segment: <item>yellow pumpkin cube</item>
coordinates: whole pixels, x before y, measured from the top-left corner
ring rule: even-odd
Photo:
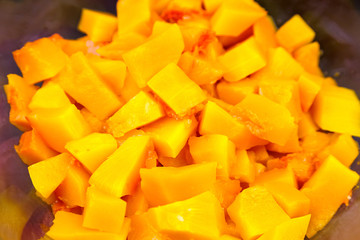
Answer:
[[[301,105],[303,112],[308,112],[321,88],[322,85],[324,80],[320,77],[314,76],[316,75],[306,74],[302,74],[299,78],[298,82],[299,86]]]
[[[320,59],[321,53],[320,45],[318,42],[314,42],[305,45],[299,48],[293,52],[293,57],[294,55],[295,60],[301,64],[305,70],[311,74],[322,77],[324,75],[323,74],[319,66]]]
[[[269,185],[286,184],[291,186],[295,188],[299,187],[298,186],[293,170],[289,167],[285,168],[277,168],[267,171],[263,172],[256,176],[255,181],[250,185],[253,186],[259,185],[264,186],[266,183],[269,187]]]
[[[230,177],[235,179],[239,179],[241,182],[252,183],[255,179],[256,168],[254,160],[248,156],[248,154],[246,150],[240,150],[236,151],[236,156],[235,160],[230,167]]]
[[[273,19],[268,15],[261,18],[257,21],[254,23],[253,28],[254,39],[263,53],[267,55],[268,52],[270,48],[275,48],[278,46],[275,35],[276,33],[276,26]]]
[[[219,98],[227,103],[235,105],[245,98],[247,94],[254,93],[257,91],[258,87],[258,83],[259,82],[254,79],[248,78],[238,81],[234,82],[220,81],[216,86],[217,93]]]

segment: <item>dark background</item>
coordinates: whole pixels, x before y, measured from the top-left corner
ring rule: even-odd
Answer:
[[[321,67],[327,76],[334,76],[336,72],[340,74],[336,78],[339,84],[356,90],[360,97],[360,0],[257,0],[261,5],[267,9],[279,26],[293,15],[299,13],[311,26],[317,32],[316,39],[320,43],[323,54],[321,58]],[[56,33],[66,38],[73,38],[81,36],[76,27],[82,7],[101,10],[115,13],[116,0],[0,0],[0,86],[7,83],[6,75],[10,73],[19,73],[12,56],[11,52],[22,47],[27,42]],[[0,192],[10,185],[15,185],[25,193],[32,189],[26,167],[16,155],[12,145],[17,144],[20,132],[8,123],[8,115],[9,109],[4,92],[0,88]],[[342,207],[327,227],[313,239],[355,240],[360,238],[360,191],[355,191],[349,208]],[[32,218],[34,223],[41,222],[43,217],[48,213],[46,207],[40,206],[36,215]],[[23,240],[31,240],[36,238],[40,231],[36,234],[23,234]],[[360,168],[356,161],[352,168],[360,172]]]

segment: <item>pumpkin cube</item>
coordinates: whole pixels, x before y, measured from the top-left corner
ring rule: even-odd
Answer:
[[[330,154],[337,158],[338,160],[346,166],[349,167],[357,157],[359,154],[359,146],[357,142],[353,139],[351,135],[347,134],[342,134],[335,136],[335,139],[331,142],[329,146],[329,150]]]
[[[275,35],[276,33],[276,26],[273,19],[268,15],[261,18],[257,21],[254,23],[253,28],[254,39],[263,53],[267,55],[268,52],[270,48],[276,48],[278,45]]]
[[[295,188],[297,188],[297,183],[293,170],[289,167],[286,168],[276,168],[262,173],[256,176],[255,181],[250,185],[253,186],[259,185],[264,186],[266,183],[269,187],[269,185],[286,184],[291,186]]]
[[[320,58],[321,54],[320,45],[318,42],[315,42],[304,45],[293,52],[293,55],[296,61],[302,65],[305,70],[311,74],[322,77],[324,75],[323,74],[319,66]]]
[[[238,81],[234,82],[220,81],[216,86],[216,90],[219,98],[227,103],[235,105],[245,98],[247,94],[251,93],[255,93],[258,87],[258,81],[257,81],[253,79],[248,78]]]
[[[216,179],[216,163],[204,163],[202,164],[194,164],[186,166],[174,168],[175,167],[157,167],[149,169],[144,168],[140,170],[141,184],[141,188],[144,193],[145,197],[151,206],[155,206],[162,205],[184,200],[193,197],[210,189],[210,188]],[[181,186],[192,186],[184,188]],[[182,191],[178,191],[181,187]]]
[[[230,167],[230,177],[235,179],[239,179],[241,182],[252,183],[255,179],[255,169],[256,171],[255,165],[255,161],[251,158],[248,156],[248,152],[245,150],[237,150],[236,153],[236,157],[234,161]]]
[[[308,112],[321,88],[323,82],[323,78],[314,75],[308,74],[302,74],[299,79],[298,81],[300,94],[301,105],[303,112]]]

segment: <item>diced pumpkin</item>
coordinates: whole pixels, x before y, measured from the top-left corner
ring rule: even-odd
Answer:
[[[193,117],[188,119],[178,120],[169,117],[165,117],[157,121],[142,128],[143,131],[151,136],[155,146],[157,153],[161,156],[174,158],[178,155],[185,145],[190,135],[194,133],[198,124],[197,120]]]
[[[190,111],[194,107],[201,103],[206,99],[205,95],[199,86],[194,82],[174,63],[170,63],[149,80],[148,85],[152,91],[162,99],[175,113],[179,115],[183,115]]]
[[[210,84],[214,83],[222,77],[223,73],[222,69],[219,67],[217,62],[209,60],[199,56],[194,56],[194,54],[189,52],[184,52],[181,56],[178,63],[179,67],[186,73],[189,78],[199,85]]]
[[[310,206],[310,199],[302,192],[290,185],[282,183],[272,184],[267,184],[263,184],[272,195],[276,201],[288,215],[292,218],[304,216],[309,214]]]
[[[301,103],[302,110],[305,112],[308,112],[321,88],[321,86],[323,82],[323,78],[319,77],[309,74],[302,74],[298,80],[299,86],[300,95]]]
[[[267,15],[261,18],[257,21],[255,22],[253,26],[253,30],[254,38],[259,47],[262,51],[266,56],[270,48],[274,48],[278,46],[275,35],[276,33],[276,27],[274,21],[271,17]]]
[[[102,59],[100,60],[90,61],[91,66],[97,71],[102,78],[114,92],[119,96],[123,87],[127,72],[126,66],[123,61],[115,60],[106,60]]]
[[[135,136],[127,139],[113,154],[109,156],[107,160],[102,163],[91,176],[89,182],[91,185],[95,185],[98,189],[104,192],[115,196],[116,197],[120,197],[131,194],[135,191],[136,187],[140,180],[139,169],[144,166],[148,153],[152,148],[151,140],[149,136]]]
[[[69,63],[59,75],[52,80],[57,83],[72,97],[79,103],[85,107],[97,117],[102,120],[108,117],[121,107],[123,103],[120,100],[115,94],[102,80],[90,66],[85,56],[81,51],[72,55]],[[94,99],[98,99],[95,102]]]
[[[309,135],[308,135],[302,139],[301,146],[305,152],[311,152],[316,154],[328,146],[331,140],[333,134],[329,133],[321,132],[322,131],[317,131],[313,133]]]
[[[340,206],[346,199],[348,195],[359,179],[359,175],[346,167],[334,157],[330,155],[330,156],[326,158],[317,170],[312,176],[304,185],[301,190],[310,200],[310,209],[311,219],[306,235],[310,238],[317,232],[323,228],[330,220]]]
[[[311,74],[322,77],[324,75],[323,74],[319,66],[320,56],[321,54],[320,45],[318,42],[314,42],[305,45],[299,48],[293,52],[293,55],[297,62],[298,62],[302,65],[305,70]]]
[[[98,118],[87,109],[86,108],[82,108],[80,111],[80,112],[85,120],[88,124],[92,130],[92,132],[104,132],[105,128],[105,122],[102,120],[101,120]]]
[[[87,34],[91,41],[96,42],[104,42],[111,41],[114,34],[117,28],[118,23],[117,19],[114,15],[107,13],[83,8],[81,13],[81,17],[78,25],[78,29],[83,32]]]
[[[270,100],[263,96],[253,94],[249,94],[238,104],[234,108],[232,113],[237,117],[241,118],[247,127],[254,135],[258,137],[280,145],[284,145],[288,140],[293,132],[296,128],[294,121],[294,119],[291,115],[288,109],[281,105]]]
[[[14,74],[7,75],[8,80],[8,84],[4,85],[4,89],[7,96],[7,100],[10,105],[9,122],[22,131],[27,131],[31,129],[31,127],[26,117],[30,112],[28,105],[30,103],[31,99],[36,92],[37,88],[36,86],[28,84],[24,79],[19,76]]]
[[[247,149],[251,147],[259,145],[263,145],[268,142],[255,136],[247,129],[245,125],[241,123],[234,118],[227,112],[215,103],[210,101],[208,101],[203,110],[200,119],[199,132],[201,135],[210,134],[221,134],[226,136],[235,144],[237,148],[242,149]]]
[[[76,39],[66,39],[62,38],[59,34],[56,33],[49,37],[50,39],[60,46],[63,51],[69,56],[70,56],[79,51],[85,53],[83,54],[87,53],[88,49],[86,42],[89,39],[86,37],[84,37]]]
[[[59,108],[69,106],[71,103],[69,99],[66,95],[63,89],[57,84],[52,82],[48,82],[47,84],[38,89],[32,98],[28,106],[30,110],[33,110],[39,108]]]
[[[54,223],[46,234],[48,236],[53,239],[62,240],[100,240],[98,239],[105,240],[124,240],[121,235],[117,234],[99,231],[86,228],[82,226],[84,216],[73,213],[64,211],[58,211],[55,215]]]
[[[253,159],[249,158],[248,154],[246,150],[237,150],[236,153],[236,158],[234,162],[232,164],[230,168],[230,177],[235,179],[239,179],[241,182],[252,183],[255,179],[255,163]]]
[[[214,183],[210,190],[216,197],[219,201],[222,207],[225,209],[234,201],[235,197],[239,194],[242,189],[240,185],[240,181],[238,180],[223,179],[219,179],[214,182]]]
[[[222,209],[218,200],[211,192],[205,192],[194,197],[182,201],[178,201],[170,204],[149,209],[148,214],[150,221],[157,230],[161,233],[168,236],[169,238],[178,240],[183,239],[217,239],[220,235],[222,229],[225,222],[223,209]]]
[[[232,82],[240,80],[257,71],[264,67],[266,65],[266,61],[261,52],[254,38],[252,37],[242,42],[229,50],[219,57],[219,61],[224,68],[224,76],[225,80]]]
[[[250,185],[254,186],[267,184],[269,185],[286,184],[291,186],[295,188],[297,188],[297,183],[293,170],[289,167],[285,168],[279,169],[273,169],[269,171],[264,172],[255,177],[255,181]]]
[[[319,127],[324,130],[331,131],[339,133],[343,133],[350,134],[354,136],[360,137],[360,104],[359,100],[354,91],[346,88],[334,86],[327,86],[322,88],[315,99],[311,111],[313,118]]]
[[[61,183],[65,178],[69,170],[71,163],[74,160],[69,153],[63,153],[58,155],[42,161],[34,164],[28,167],[29,174],[34,187],[39,194],[44,198],[48,198],[55,190]]]
[[[299,152],[303,149],[300,146],[300,144],[298,134],[298,125],[296,125],[295,129],[294,129],[286,143],[283,145],[281,145],[273,143],[269,143],[266,147],[269,151],[281,153]]]
[[[141,91],[131,99],[123,106],[112,116],[106,121],[107,127],[107,131],[115,137],[120,137],[131,130],[145,125],[155,121],[160,118],[164,116],[163,108],[150,94],[142,91]]]
[[[267,65],[262,69],[254,74],[254,77],[261,79],[267,79],[271,78],[272,79],[281,78],[297,80],[301,74],[305,71],[303,67],[282,47],[277,47],[277,48],[269,50],[268,54]]]
[[[139,46],[123,54],[123,58],[129,70],[129,72],[139,87],[141,88],[145,87],[150,78],[170,63],[177,63],[184,48],[184,44],[180,30],[177,24],[173,24],[162,32],[158,34]],[[158,23],[156,21],[153,28],[155,28]],[[127,19],[124,23],[127,23]]]
[[[264,164],[269,160],[270,156],[266,147],[262,145],[261,146],[257,146],[253,147],[249,150],[248,151],[249,158],[250,158],[256,162],[262,163]]]
[[[126,209],[126,203],[124,200],[102,192],[95,187],[93,185],[87,189],[86,194],[86,201],[83,215],[84,217],[82,226],[87,228],[94,229],[101,231],[115,233],[120,234],[121,232],[124,221]]]
[[[118,36],[132,32],[136,32],[144,34],[149,32],[150,30],[151,11],[150,6],[150,0],[138,0],[134,1],[130,0],[121,0],[123,1],[118,1],[116,6],[117,8],[118,30]]]
[[[46,144],[36,130],[33,129],[31,130],[23,133],[21,137],[20,138],[19,145],[14,146],[17,153],[20,157],[23,162],[28,165],[31,165],[54,156],[58,154],[58,153],[46,145]]]
[[[251,26],[259,19],[265,16],[266,12],[259,4],[252,0],[248,1],[229,0],[222,3],[213,15],[210,21],[212,26],[212,30],[218,35],[227,36],[238,36]]]
[[[317,126],[312,118],[310,113],[305,113],[301,118],[298,123],[298,136],[300,139],[304,138],[304,137],[312,134],[319,130],[318,126]]]
[[[308,227],[311,216],[309,213],[308,215],[296,218],[291,219],[280,224],[273,229],[269,231],[264,233],[258,240],[287,240],[290,238],[293,240],[302,240],[305,238],[307,227]]]
[[[42,38],[32,42],[26,43],[24,47],[19,50],[14,51],[13,54],[14,59],[20,69],[25,80],[30,84],[34,84],[53,77],[60,72],[60,71],[65,65],[68,59],[67,55],[63,52],[61,48],[48,38]]]
[[[96,133],[96,132],[86,136],[82,138],[70,141],[65,145],[65,149],[69,152],[86,167],[87,170],[93,173],[101,163],[105,161],[107,157],[111,155],[117,148],[117,143],[113,136],[109,134],[103,133]]]
[[[131,217],[131,229],[128,236],[128,240],[140,240],[147,239],[166,240],[170,240],[170,238],[163,234],[158,231],[152,224],[153,224],[149,218],[148,213],[143,213],[145,214],[135,215]]]
[[[217,164],[217,172],[216,176],[220,179],[225,179],[229,178],[229,174],[230,168],[231,163],[235,161],[235,145],[229,140],[227,136],[218,134],[211,134],[198,137],[189,137],[189,146],[191,155],[195,163],[199,163],[214,162]]]
[[[73,104],[66,107],[51,109],[37,109],[33,111],[27,118],[31,124],[32,127],[37,130],[40,135],[48,146],[59,152],[64,152],[65,150],[64,146],[68,142],[72,140],[78,139],[87,135],[91,132],[90,127],[84,119],[80,112]]]
[[[330,143],[329,148],[329,153],[335,157],[342,163],[346,166],[349,167],[357,157],[359,154],[359,146],[357,142],[348,134],[342,134],[335,136],[335,139]]]
[[[140,89],[131,75],[130,75],[128,71],[127,70],[126,78],[125,78],[123,87],[120,92],[121,97],[127,102],[131,99],[137,94],[141,91],[141,87]]]
[[[235,105],[245,98],[247,94],[254,93],[258,90],[258,81],[249,78],[245,78],[245,79],[239,81],[233,82],[220,81],[216,86],[217,93],[219,98],[227,103]]]
[[[276,38],[279,44],[287,50],[287,51],[292,52],[302,46],[311,42],[315,37],[315,32],[311,28],[304,20],[300,15],[296,14],[281,26],[276,33]]]
[[[75,207],[77,206],[84,207],[85,203],[85,199],[86,191],[89,185],[88,182],[90,175],[78,162],[70,166],[70,167],[65,178],[55,191],[55,195],[69,207]]]
[[[178,167],[185,166],[193,162],[189,149],[188,145],[185,145],[183,149],[180,152],[175,158],[159,156],[158,160],[161,165],[165,167]]]
[[[141,184],[141,188],[150,206],[155,206],[162,205],[184,200],[193,197],[210,189],[210,188],[216,179],[216,164],[212,162],[211,163],[195,164],[177,168],[171,167],[158,167],[150,169],[140,169]],[[192,186],[185,188],[181,186]],[[181,187],[182,191],[178,191]]]
[[[229,207],[227,211],[230,217],[236,223],[236,228],[240,233],[242,238],[246,240],[252,240],[258,238],[262,234],[268,231],[282,223],[290,219],[289,217],[276,202],[270,193],[266,188],[259,186],[249,187],[238,194],[234,202]]]
[[[127,204],[126,207],[126,211],[125,216],[128,217],[132,217],[132,216],[141,214],[147,211],[149,207],[148,205],[149,205],[142,190],[140,185],[139,185],[133,195],[128,195],[126,199]]]

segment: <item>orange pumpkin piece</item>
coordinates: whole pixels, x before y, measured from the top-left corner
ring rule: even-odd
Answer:
[[[194,133],[198,124],[196,118],[194,117],[188,119],[178,120],[169,117],[165,117],[157,121],[142,128],[143,131],[151,136],[155,146],[157,153],[161,156],[174,158],[178,155],[185,145],[190,135]]]
[[[301,103],[302,110],[305,112],[308,112],[321,88],[323,82],[323,78],[319,77],[309,74],[302,74],[298,80],[299,86],[300,95]]]
[[[145,125],[155,121],[160,118],[164,116],[163,108],[150,94],[142,91],[141,90],[138,94],[131,99],[123,106],[112,116],[106,121],[107,127],[107,132],[111,133],[115,137],[120,137],[131,130]]]
[[[71,103],[69,99],[62,88],[57,84],[52,82],[48,82],[45,86],[44,84],[40,89],[38,89],[32,98],[28,106],[30,108],[29,109],[33,110],[39,108],[59,108],[69,106]]]
[[[319,130],[318,126],[317,126],[312,118],[310,113],[305,113],[300,119],[298,123],[298,137],[301,139],[305,137],[314,133]]]
[[[263,186],[264,184],[273,185],[282,184],[286,184],[291,186],[295,188],[297,188],[297,183],[293,170],[289,167],[285,168],[277,169],[271,169],[273,170],[266,171],[256,176],[255,181],[250,185],[253,186],[259,185]]]
[[[296,14],[290,19],[280,27],[276,33],[276,38],[279,44],[284,47],[287,51],[292,52],[302,46],[311,42],[315,37],[315,32],[311,28],[304,20],[300,15]]]
[[[267,98],[263,96],[252,94],[248,94],[240,103],[236,105],[232,112],[236,116],[242,120],[246,125],[249,130],[256,136],[269,141],[280,145],[284,145],[288,140],[293,132],[296,128],[294,121],[294,119],[291,115],[288,109],[281,105],[272,101]]]
[[[71,163],[74,160],[69,153],[63,153],[50,158],[34,164],[28,167],[29,174],[34,187],[39,194],[45,199],[49,197],[61,183],[65,178],[69,170]]]
[[[288,240],[290,236],[291,240],[302,240],[305,238],[307,227],[308,227],[311,216],[309,213],[308,215],[296,218],[293,218],[280,224],[273,229],[269,231],[264,233],[261,237],[258,238],[258,240]]]
[[[64,152],[66,143],[72,140],[78,139],[87,135],[91,132],[90,127],[84,119],[79,110],[72,104],[66,107],[51,109],[36,109],[27,117],[33,128],[36,129],[47,145],[59,152]]]
[[[97,117],[102,120],[110,116],[123,105],[123,104],[115,94],[102,80],[90,66],[85,56],[81,51],[72,55],[69,63],[59,75],[52,80],[57,83],[72,97],[91,112]],[[97,101],[93,101],[96,97]]]
[[[70,153],[85,166],[87,170],[93,173],[101,163],[105,161],[107,157],[111,155],[117,148],[117,143],[113,136],[109,134],[103,133],[92,133],[82,138],[70,141],[65,145],[65,149]]]
[[[41,39],[31,42],[26,43],[24,47],[19,50],[14,51],[13,54],[14,59],[21,71],[25,80],[30,84],[34,84],[53,77],[60,72],[65,65],[68,59],[67,55],[63,52],[61,48],[48,38],[41,38]]]
[[[159,167],[148,169],[140,169],[141,184],[141,188],[150,206],[155,206],[162,205],[184,200],[209,190],[216,179],[216,163],[210,163],[194,164],[186,166],[174,168],[175,167]],[[193,187],[183,188],[181,186],[191,186]],[[183,191],[178,191],[180,187]]]
[[[137,94],[141,91],[141,87],[140,89],[131,75],[130,75],[128,71],[127,72],[126,77],[124,81],[124,84],[120,92],[121,97],[127,102]]]
[[[98,239],[107,240],[122,240],[126,239],[119,234],[105,232],[89,229],[82,226],[84,216],[73,213],[64,211],[58,211],[55,215],[54,223],[46,234],[53,239],[64,240],[100,240]]]
[[[145,239],[162,240],[171,240],[169,237],[159,232],[152,224],[153,224],[149,218],[148,214],[144,212],[144,214],[135,215],[131,217],[131,228],[128,236],[128,240],[141,240]]]
[[[226,136],[235,144],[237,148],[242,149],[247,149],[251,147],[259,145],[263,145],[268,142],[255,136],[247,129],[245,125],[238,121],[227,112],[215,103],[210,101],[208,101],[203,110],[200,119],[199,132],[201,135],[212,134],[221,134]]]
[[[97,168],[90,178],[89,183],[96,186],[100,190],[106,193],[119,197],[134,193],[136,187],[140,180],[139,170],[145,165],[145,161],[148,155],[148,153],[153,147],[149,136],[135,136],[129,138],[105,161]]]
[[[105,127],[105,122],[102,120],[101,120],[98,118],[88,110],[86,108],[82,108],[80,111],[83,117],[90,127],[93,133],[94,132],[104,132]]]
[[[123,53],[123,58],[128,68],[130,73],[140,89],[141,88],[145,87],[150,78],[154,76],[159,71],[165,67],[170,63],[177,63],[184,48],[184,44],[180,30],[177,24],[171,24],[166,29],[151,37],[144,43],[137,47],[132,49],[124,54]],[[155,21],[154,30],[159,23]]]
[[[254,93],[258,90],[258,83],[259,82],[254,79],[248,78],[246,78],[239,81],[234,82],[220,81],[216,86],[217,93],[219,98],[227,103],[235,105],[245,98],[247,94]]]
[[[310,210],[311,218],[309,226],[307,230],[307,235],[310,239],[317,232],[323,228],[330,220],[340,206],[346,199],[348,195],[359,179],[359,175],[346,167],[334,157],[330,155],[330,156],[326,158],[317,170],[312,176],[304,185],[301,190],[310,200]]]
[[[107,194],[102,192],[95,187],[93,185],[87,189],[86,194],[86,201],[83,215],[84,217],[82,226],[87,228],[94,229],[106,232],[116,233],[120,234],[121,232],[126,210],[126,202],[121,199]]]
[[[335,139],[331,141],[330,145],[329,146],[329,150],[330,154],[337,158],[337,159],[347,167],[351,167],[350,166],[357,157],[359,154],[359,146],[357,142],[353,139],[351,135],[347,134],[340,134],[336,136],[335,135]]]
[[[219,201],[222,207],[225,209],[234,201],[235,197],[239,194],[242,189],[240,185],[240,181],[238,180],[223,179],[219,179],[214,182],[214,183],[210,190],[216,197]]]
[[[157,230],[162,234],[166,235],[171,239],[218,239],[225,222],[223,209],[222,209],[218,200],[212,193],[208,191],[188,199],[157,207],[151,208],[147,213],[150,221]]]
[[[234,161],[230,167],[230,177],[235,179],[239,179],[241,182],[252,183],[255,179],[256,168],[254,160],[248,156],[248,152],[245,150],[237,150],[236,153],[236,157]]]
[[[253,24],[253,32],[254,38],[259,47],[265,55],[266,54],[267,54],[270,48],[274,48],[278,46],[275,35],[276,33],[276,26],[273,19],[268,15],[261,18]]]
[[[224,76],[225,80],[232,82],[240,80],[257,71],[266,66],[266,61],[261,52],[254,38],[252,37],[240,43],[226,52],[218,58],[224,69]]]
[[[305,45],[299,48],[293,52],[293,55],[297,62],[298,62],[303,66],[305,70],[311,74],[322,77],[324,75],[323,74],[319,66],[320,57],[321,55],[320,45],[318,42],[314,42]]]
[[[227,211],[230,217],[236,223],[236,228],[241,235],[242,238],[246,240],[252,240],[258,238],[262,234],[272,229],[282,223],[290,219],[289,217],[276,202],[270,193],[266,188],[259,186],[249,187],[238,194],[234,202],[228,207]]]
[[[55,195],[69,207],[75,207],[77,206],[84,207],[85,203],[85,199],[86,191],[89,185],[88,182],[90,175],[78,162],[70,166],[70,167],[65,178],[59,186],[55,191]]]
[[[265,147],[270,151],[281,153],[299,152],[303,149],[300,146],[300,144],[298,134],[298,125],[296,125],[295,129],[294,129],[286,143],[283,145],[281,145],[273,143],[270,143]]]
[[[259,19],[265,16],[266,12],[259,4],[252,0],[246,1],[229,0],[222,3],[216,11],[211,18],[210,22],[213,30],[217,35],[226,36],[238,36],[251,26]]]
[[[25,164],[30,165],[36,163],[54,156],[58,154],[58,153],[46,145],[46,144],[39,134],[38,134],[36,130],[33,129],[31,130],[23,133],[21,137],[20,138],[19,145],[14,146],[17,153]]]
[[[78,25],[78,29],[83,32],[87,34],[91,41],[96,42],[100,42],[111,41],[112,37],[116,30],[118,22],[116,17],[114,15],[107,13],[83,8],[81,13],[81,17]]]
[[[149,207],[149,205],[142,190],[140,185],[139,185],[134,193],[134,194],[126,196],[126,200],[127,204],[126,207],[126,211],[125,216],[128,217],[132,217],[135,215],[139,215],[147,211]]]
[[[7,75],[8,80],[8,84],[4,85],[4,89],[7,96],[7,100],[10,105],[9,122],[22,131],[27,131],[31,129],[31,127],[26,117],[30,112],[28,105],[30,103],[31,99],[36,92],[37,88],[36,86],[28,84],[24,79],[19,76],[14,74]]]
[[[148,85],[152,91],[162,99],[175,113],[179,115],[183,115],[190,111],[190,109],[196,106],[206,100],[205,95],[199,86],[194,82],[174,63],[171,63],[156,74],[149,80]]]

